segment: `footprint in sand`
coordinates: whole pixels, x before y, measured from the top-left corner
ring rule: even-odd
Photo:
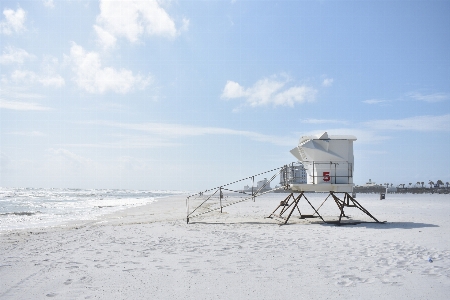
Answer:
[[[441,276],[442,274],[443,268],[438,266],[433,266],[435,267],[427,268],[420,273],[424,275],[435,276]]]
[[[45,296],[50,297],[54,297],[58,295],[55,293],[50,293]]]
[[[70,267],[66,267],[66,269],[76,269],[80,267],[77,266],[68,266]]]
[[[72,283],[72,279],[68,279],[63,283],[66,285],[70,285]]]
[[[200,269],[190,269],[192,270],[188,270],[188,272],[196,274],[200,272]]]
[[[352,287],[356,286],[356,284],[370,282],[368,279],[361,278],[353,275],[341,275],[336,282],[337,286]]]

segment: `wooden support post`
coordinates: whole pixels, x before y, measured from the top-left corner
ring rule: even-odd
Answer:
[[[294,202],[292,203],[296,203],[295,204],[291,211],[286,219],[285,223],[283,224],[287,224],[287,223],[289,220],[292,214],[296,207],[297,207],[298,203],[303,195],[303,191],[297,198],[294,198]]]
[[[341,220],[344,215],[345,218],[344,205],[345,207],[345,202],[341,200],[332,192],[330,192],[330,194],[333,198],[340,211],[340,213],[338,223],[340,225]]]
[[[302,218],[302,214],[299,208],[299,205],[296,206],[298,211],[300,215],[300,218]]]
[[[303,195],[303,196],[305,199],[313,209],[317,215],[321,218],[324,223],[327,223],[318,212],[319,211],[314,208],[314,207],[306,197],[306,196]]]
[[[288,203],[290,198],[291,198],[291,195],[293,198],[293,193],[290,194],[290,195],[285,198],[285,200],[281,201],[279,205],[277,207],[269,216],[270,219],[280,207],[283,206],[282,210],[280,214],[280,217],[284,212],[285,206],[287,206],[286,204]]]
[[[346,194],[348,199],[352,201],[354,205],[378,223],[382,223],[379,221],[373,216],[363,207],[359,203],[357,200],[352,197],[347,193]]]
[[[318,208],[317,211],[319,211],[319,210],[327,200],[328,199],[330,195],[329,194],[326,198],[321,204]]]
[[[290,198],[296,200],[292,192],[284,201],[280,203],[280,207],[281,205],[282,207],[281,211],[279,215],[281,216],[291,207],[294,202],[290,203],[289,204]],[[283,202],[283,206],[282,204]]]

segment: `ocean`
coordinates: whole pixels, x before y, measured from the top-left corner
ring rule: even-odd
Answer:
[[[32,188],[0,188],[0,232],[16,229],[28,229],[61,225],[70,221],[89,220],[94,220],[103,215],[136,206],[146,205],[162,198],[177,194],[185,193],[180,191],[130,190],[100,189],[93,190],[91,189],[54,189]]]

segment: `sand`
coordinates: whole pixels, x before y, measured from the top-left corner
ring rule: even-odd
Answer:
[[[450,195],[387,195],[386,200],[380,201],[377,195],[357,195],[358,201],[385,224],[362,223],[358,225],[336,226],[324,224],[317,219],[299,219],[295,214],[288,225],[281,226],[274,220],[265,218],[286,195],[272,194],[251,201],[227,207],[222,214],[214,213],[191,219],[190,225],[185,222],[185,195],[162,199],[155,203],[106,216],[94,221],[74,223],[51,228],[4,232],[0,234],[0,299],[142,299],[336,299],[447,299],[450,292]],[[328,200],[320,212],[329,219],[338,214],[336,206]],[[347,213],[354,220],[371,221],[355,209],[348,209]],[[312,194],[307,196],[317,207],[326,195]],[[304,213],[312,213],[305,202],[300,205]]]

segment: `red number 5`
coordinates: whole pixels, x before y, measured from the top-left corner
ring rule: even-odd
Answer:
[[[331,172],[323,172],[323,181],[327,182],[330,181],[331,178],[329,174]]]

